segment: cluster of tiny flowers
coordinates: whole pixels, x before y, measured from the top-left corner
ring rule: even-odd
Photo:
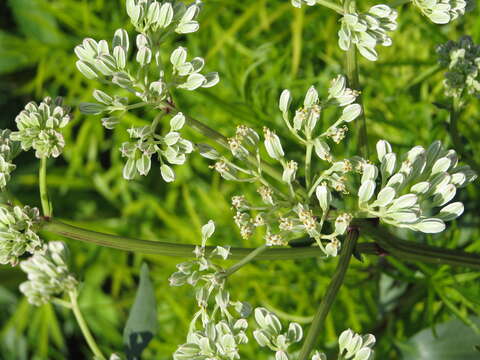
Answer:
[[[13,266],[17,264],[20,256],[26,253],[34,253],[42,247],[43,242],[36,233],[40,219],[39,210],[28,206],[22,207],[18,206],[0,205],[0,264],[10,264]]]
[[[328,97],[325,99],[320,99],[317,91],[313,86],[309,88],[304,98],[303,107],[296,110],[293,119],[290,119],[289,110],[292,99],[289,90],[284,90],[281,95],[279,101],[279,108],[282,113],[282,116],[287,126],[294,135],[303,143],[312,142],[318,156],[322,159],[328,161],[332,160],[329,147],[325,140],[330,137],[336,144],[344,139],[348,129],[345,124],[351,122],[361,115],[361,106],[355,102],[359,94],[357,91],[351,89],[346,86],[346,77],[339,75],[331,81],[328,91]],[[343,111],[337,121],[326,129],[318,131],[317,124],[319,122],[323,109],[333,106],[340,108]],[[280,140],[271,135],[269,140],[266,133],[266,144],[267,150],[270,156],[278,160],[283,157],[283,151],[277,150],[277,156],[273,155],[274,151],[268,149],[281,149]]]
[[[338,360],[372,360],[374,357],[373,345],[374,347],[376,340],[372,334],[362,335],[356,333],[349,329],[344,331],[343,331],[338,340],[339,348]],[[316,351],[313,355],[311,360],[327,360],[327,356],[323,353]]]
[[[276,315],[264,308],[256,308],[254,312],[254,316],[258,327],[253,334],[256,341],[262,347],[266,347],[275,352],[275,360],[289,360],[288,348],[293,344],[298,343],[303,339],[303,331],[301,326],[297,323],[293,322],[289,324],[288,328],[284,330],[280,321]]]
[[[433,23],[440,24],[446,24],[452,21],[465,14],[469,4],[468,0],[412,0],[413,4],[419,8],[424,15],[430,19]]]
[[[465,93],[480,97],[480,78],[479,74],[480,68],[480,45],[474,44],[470,36],[464,36],[458,42],[450,41],[437,47],[437,51],[440,65],[447,68],[444,81],[445,92],[447,96],[460,97]]]
[[[229,248],[217,247],[208,255],[206,251],[206,241],[213,235],[215,228],[214,223],[211,221],[202,227],[202,245],[195,249],[195,260],[178,264],[177,267],[178,271],[170,276],[170,285],[175,286],[180,286],[187,283],[195,288],[195,296],[199,310],[194,314],[187,337],[187,342],[179,346],[173,356],[175,360],[209,359],[216,360],[235,360],[240,358],[238,346],[249,341],[246,334],[248,326],[246,319],[251,311],[250,306],[245,303],[231,301],[229,292],[225,288],[225,277],[221,274],[225,271],[212,261],[215,257],[225,259],[229,256]]]
[[[131,20],[137,31],[143,33],[156,33],[160,31],[165,32],[170,28],[179,34],[185,34],[194,32],[199,29],[199,25],[195,18],[199,12],[199,7],[196,3],[186,7],[182,2],[177,2],[173,5],[169,2],[160,2],[153,0],[127,0],[126,5],[127,13]]]
[[[13,164],[13,160],[19,152],[20,148],[19,143],[12,141],[10,137],[11,131],[7,129],[3,130],[0,130],[0,190],[4,190],[6,186],[10,179],[11,173],[17,167]]]
[[[385,4],[372,6],[367,13],[348,13],[344,15],[341,21],[341,27],[338,33],[339,39],[339,45],[342,50],[347,51],[352,46],[356,46],[361,55],[371,61],[376,61],[378,57],[375,47],[379,44],[383,46],[391,46],[392,40],[387,33],[396,30],[397,26],[397,12]]]
[[[465,186],[476,178],[476,174],[467,166],[459,166],[456,152],[452,150],[445,150],[439,141],[434,142],[428,149],[417,146],[408,151],[401,159],[393,152],[389,143],[382,140],[377,143],[377,152],[380,163],[380,170],[374,164],[366,164],[363,169],[361,185],[358,191],[359,203],[359,208],[389,224],[427,233],[437,233],[445,230],[445,222],[453,220],[463,213],[464,207],[461,202],[448,203],[456,196],[457,189]],[[379,187],[377,183],[379,173],[381,178]],[[376,188],[380,190],[375,195]]]
[[[166,162],[170,164],[180,165],[185,163],[187,154],[193,152],[193,145],[190,141],[183,139],[178,131],[182,128],[185,122],[185,118],[182,113],[178,113],[170,120],[170,131],[165,136],[161,136],[155,133],[155,125],[129,129],[128,132],[132,140],[128,142],[123,143],[120,149],[122,156],[127,158],[123,171],[123,177],[126,179],[132,179],[138,174],[145,176],[148,174],[151,168],[151,158],[155,153],[162,164],[160,167],[162,178],[167,182],[171,182],[175,180],[175,172]]]
[[[170,58],[171,70],[166,74],[164,65],[160,63],[160,51],[157,47],[161,36],[169,33],[165,29],[175,23],[177,33],[186,33],[196,31],[198,23],[192,19],[199,11],[198,5],[193,4],[186,8],[181,2],[174,6],[167,2],[162,4],[156,1],[131,1],[127,1],[127,6],[132,22],[140,33],[136,37],[136,54],[135,59],[143,74],[140,78],[132,75],[137,72],[133,64],[127,64],[128,54],[130,47],[129,36],[126,30],[118,29],[115,33],[112,41],[111,48],[106,40],[96,41],[90,38],[84,39],[82,43],[75,48],[75,53],[79,59],[76,64],[79,71],[89,79],[104,78],[135,95],[148,104],[159,106],[168,96],[168,86],[190,90],[194,90],[200,87],[211,87],[217,84],[219,80],[218,73],[199,74],[205,63],[202,57],[197,57],[187,62],[187,50],[180,46],[172,52]],[[125,103],[89,104],[82,106],[87,113],[97,113],[128,109]],[[177,14],[181,19],[176,19]]]
[[[26,151],[32,148],[35,150],[35,154],[37,158],[52,157],[58,157],[61,153],[65,144],[63,136],[59,131],[69,123],[70,119],[70,109],[62,105],[62,98],[57,98],[54,100],[47,96],[39,105],[34,102],[29,102],[15,119],[18,131],[12,132],[10,136],[11,140],[20,142],[22,149]]]
[[[53,297],[60,296],[64,293],[67,293],[75,289],[77,285],[77,281],[70,272],[67,265],[68,254],[68,250],[63,242],[53,241],[45,245],[44,249],[37,252],[27,260],[20,262],[20,268],[27,273],[28,281],[21,283],[19,289],[27,298],[30,303],[38,306],[50,302]]]

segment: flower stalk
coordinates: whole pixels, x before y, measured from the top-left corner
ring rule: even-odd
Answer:
[[[355,249],[359,234],[358,229],[354,228],[350,228],[346,237],[336,270],[315,315],[311,326],[307,334],[298,358],[300,360],[307,360],[310,354],[313,350],[317,342],[319,334],[323,327],[326,318],[336,298],[338,292],[344,280],[346,272],[349,266],[351,258]]]
[[[52,216],[52,208],[51,203],[48,196],[47,181],[47,170],[46,172],[47,164],[47,157],[42,157],[40,161],[39,176],[39,188],[42,207],[43,212],[44,216],[48,217]]]
[[[95,359],[106,360],[106,359],[102,352],[99,348],[81,312],[78,302],[78,297],[76,291],[73,291],[69,293],[71,308],[83,335],[90,349],[95,356]]]

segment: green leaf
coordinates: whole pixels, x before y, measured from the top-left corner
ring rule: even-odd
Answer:
[[[140,281],[135,300],[130,312],[124,331],[123,335],[126,355],[128,359],[140,359],[141,354],[155,335],[157,331],[157,316],[155,295],[153,286],[150,279],[148,266],[144,263],[141,268]]]
[[[437,336],[434,335],[432,328],[425,329],[416,334],[405,343],[400,345],[401,351],[403,355],[403,360],[478,360],[480,356],[478,349],[480,342],[480,338],[477,333],[458,319],[455,319],[439,325],[435,327]],[[470,317],[471,321],[480,326],[480,317]]]

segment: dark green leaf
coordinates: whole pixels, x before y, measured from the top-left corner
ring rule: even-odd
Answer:
[[[421,331],[400,346],[403,356],[403,360],[479,360],[479,354],[477,348],[480,343],[480,336],[473,330],[458,319],[455,319],[436,326],[436,330],[437,338],[433,333],[432,328],[428,328]],[[480,317],[473,317],[469,319],[476,324],[480,325]]]
[[[126,355],[128,359],[140,359],[141,354],[157,332],[157,317],[155,296],[153,286],[150,279],[148,266],[144,263],[141,268],[140,281],[138,290],[125,327],[123,335]]]

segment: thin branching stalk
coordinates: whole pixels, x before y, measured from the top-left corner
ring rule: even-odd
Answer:
[[[55,219],[47,219],[43,225],[42,230],[74,240],[78,240],[103,246],[121,250],[175,257],[184,257],[189,258],[194,257],[194,253],[195,245],[183,244],[176,244],[157,241],[144,240],[112,235],[85,229],[64,223]],[[256,260],[276,260],[303,259],[315,257],[325,257],[324,252],[316,247],[307,246],[305,247],[270,247],[255,257]],[[230,259],[243,259],[254,251],[256,248],[239,248],[233,247],[231,251]],[[379,249],[375,244],[369,243],[364,243],[357,246],[356,251],[363,254],[379,254]],[[216,246],[206,246],[207,254],[214,250]]]
[[[240,261],[224,271],[223,276],[227,277],[233,274],[256,258],[261,254],[265,252],[269,247],[266,245],[262,245],[254,250],[241,260]]]
[[[382,227],[372,225],[370,221],[355,221],[355,225],[359,227],[361,234],[373,239],[376,243],[361,243],[356,245],[356,252],[361,254],[380,255],[391,255],[406,261],[418,261],[446,265],[461,266],[480,270],[480,254],[475,254],[415,243],[399,239]],[[143,240],[107,234],[85,229],[64,223],[56,219],[46,219],[41,230],[73,239],[121,250],[175,257],[182,257],[191,258],[196,245],[169,243],[150,240]],[[271,247],[256,256],[255,260],[275,260],[302,259],[325,256],[323,251],[317,247],[307,246],[300,247]],[[256,248],[237,248],[233,247],[230,258],[242,260]],[[217,247],[211,246],[206,248],[208,254]]]
[[[337,296],[339,290],[344,280],[345,275],[350,263],[351,258],[353,254],[359,234],[357,229],[351,228],[348,233],[340,255],[338,264],[332,279],[318,308],[306,337],[299,355],[298,360],[307,360],[310,354],[314,348],[318,340],[318,337],[323,327],[326,318]]]
[[[39,176],[39,188],[43,214],[48,217],[52,216],[52,209],[50,201],[48,196],[47,181],[47,157],[42,157],[40,161]]]
[[[103,354],[99,348],[82,314],[78,302],[77,295],[78,294],[74,291],[69,294],[71,304],[71,308],[83,335],[90,349],[95,356],[95,359],[106,360],[105,356]]]
[[[348,78],[350,87],[355,90],[360,91],[359,71],[358,67],[357,50],[355,45],[352,43],[346,53],[346,66],[347,78]],[[357,97],[357,102],[361,107],[362,111],[356,123],[358,132],[358,145],[361,155],[365,158],[369,158],[368,141],[367,126],[365,112],[365,107],[364,109],[362,94]],[[354,12],[356,8],[356,4],[355,0],[346,0],[344,4],[345,12]]]

